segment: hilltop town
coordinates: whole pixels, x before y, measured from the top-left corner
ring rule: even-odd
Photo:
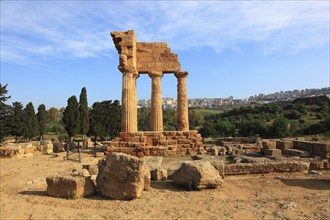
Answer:
[[[222,106],[244,105],[255,104],[263,104],[272,103],[280,101],[291,101],[297,98],[301,98],[318,96],[325,95],[330,97],[330,87],[324,87],[326,88],[314,89],[295,90],[289,91],[282,91],[269,94],[264,94],[262,93],[257,95],[251,96],[248,98],[240,99],[236,99],[232,96],[225,98],[198,98],[188,99],[188,104],[190,108],[218,108]],[[177,103],[177,98],[163,98],[163,109],[176,109]],[[151,99],[142,99],[138,101],[138,108],[146,107],[150,107],[151,103]]]

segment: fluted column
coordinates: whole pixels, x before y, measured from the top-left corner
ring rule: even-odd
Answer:
[[[138,73],[134,72],[123,72],[122,89],[122,98],[121,119],[121,131],[124,132],[137,132],[137,107],[136,86],[136,80],[138,76]]]
[[[186,71],[177,71],[179,72],[175,72],[175,77],[176,75],[178,81],[177,88],[177,114],[178,130],[181,131],[188,131],[189,129],[188,107],[188,98],[186,84],[186,77],[188,76],[188,72]]]
[[[152,132],[153,131],[163,131],[163,123],[162,104],[162,95],[161,82],[161,78],[164,74],[161,72],[153,71],[148,73],[149,77],[153,78],[152,79],[152,83],[151,102],[151,122],[150,120]]]

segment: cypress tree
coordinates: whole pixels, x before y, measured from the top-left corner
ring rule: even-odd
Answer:
[[[38,107],[38,111],[37,115],[39,127],[39,132],[41,140],[43,139],[43,135],[47,132],[46,131],[47,115],[46,108],[44,104],[42,104]]]
[[[33,104],[31,102],[29,103],[28,103],[23,111],[24,111],[24,120],[23,135],[24,137],[29,139],[29,141],[34,137],[38,135],[38,121]]]
[[[14,102],[12,108],[10,120],[10,126],[11,126],[10,130],[10,134],[14,136],[16,136],[16,143],[18,138],[19,137],[23,135],[24,121],[24,116],[23,105],[19,102]]]
[[[84,139],[85,134],[87,134],[89,126],[89,122],[88,107],[87,96],[87,92],[85,87],[83,87],[80,94],[79,104],[80,122],[80,131],[82,134]]]
[[[71,96],[68,100],[68,104],[64,111],[63,116],[63,123],[66,131],[71,139],[77,134],[79,133],[80,129],[80,122],[79,124],[80,119],[79,108],[76,96]]]
[[[9,105],[5,104],[6,101],[12,97],[6,95],[8,92],[7,88],[6,88],[8,84],[7,84],[3,86],[0,83],[0,142],[4,140],[2,139],[7,135],[10,128],[9,126],[10,124],[9,119],[8,121],[10,114],[10,109],[11,109]]]

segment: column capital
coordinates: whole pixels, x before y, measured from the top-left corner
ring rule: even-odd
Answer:
[[[148,71],[148,75],[151,79],[152,78],[161,77],[159,78],[163,77],[163,73],[160,71],[150,71],[149,73]]]
[[[119,64],[118,69],[121,71],[119,72],[126,73],[133,73],[137,72],[136,68],[133,66],[132,66],[124,65],[126,66],[120,65]]]
[[[173,73],[175,74],[174,75],[178,78],[184,78],[188,76],[188,72],[186,71],[177,71]]]

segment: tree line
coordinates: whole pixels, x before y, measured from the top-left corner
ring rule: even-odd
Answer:
[[[53,107],[47,110],[45,105],[41,104],[38,108],[36,113],[32,102],[29,102],[24,108],[21,102],[13,102],[11,106],[5,103],[12,97],[8,95],[7,85],[0,85],[0,141],[3,141],[5,137],[15,137],[17,141],[22,138],[29,141],[36,138],[42,140],[45,134],[56,134],[61,140],[70,139],[78,135],[82,135],[83,140],[88,135],[98,137],[103,139],[114,138],[120,131],[120,117],[121,107],[118,100],[110,101],[95,102],[91,108],[88,107],[87,95],[87,91],[85,87],[82,88],[79,98],[79,103],[76,96],[72,96],[68,99],[66,108],[57,109]]]

